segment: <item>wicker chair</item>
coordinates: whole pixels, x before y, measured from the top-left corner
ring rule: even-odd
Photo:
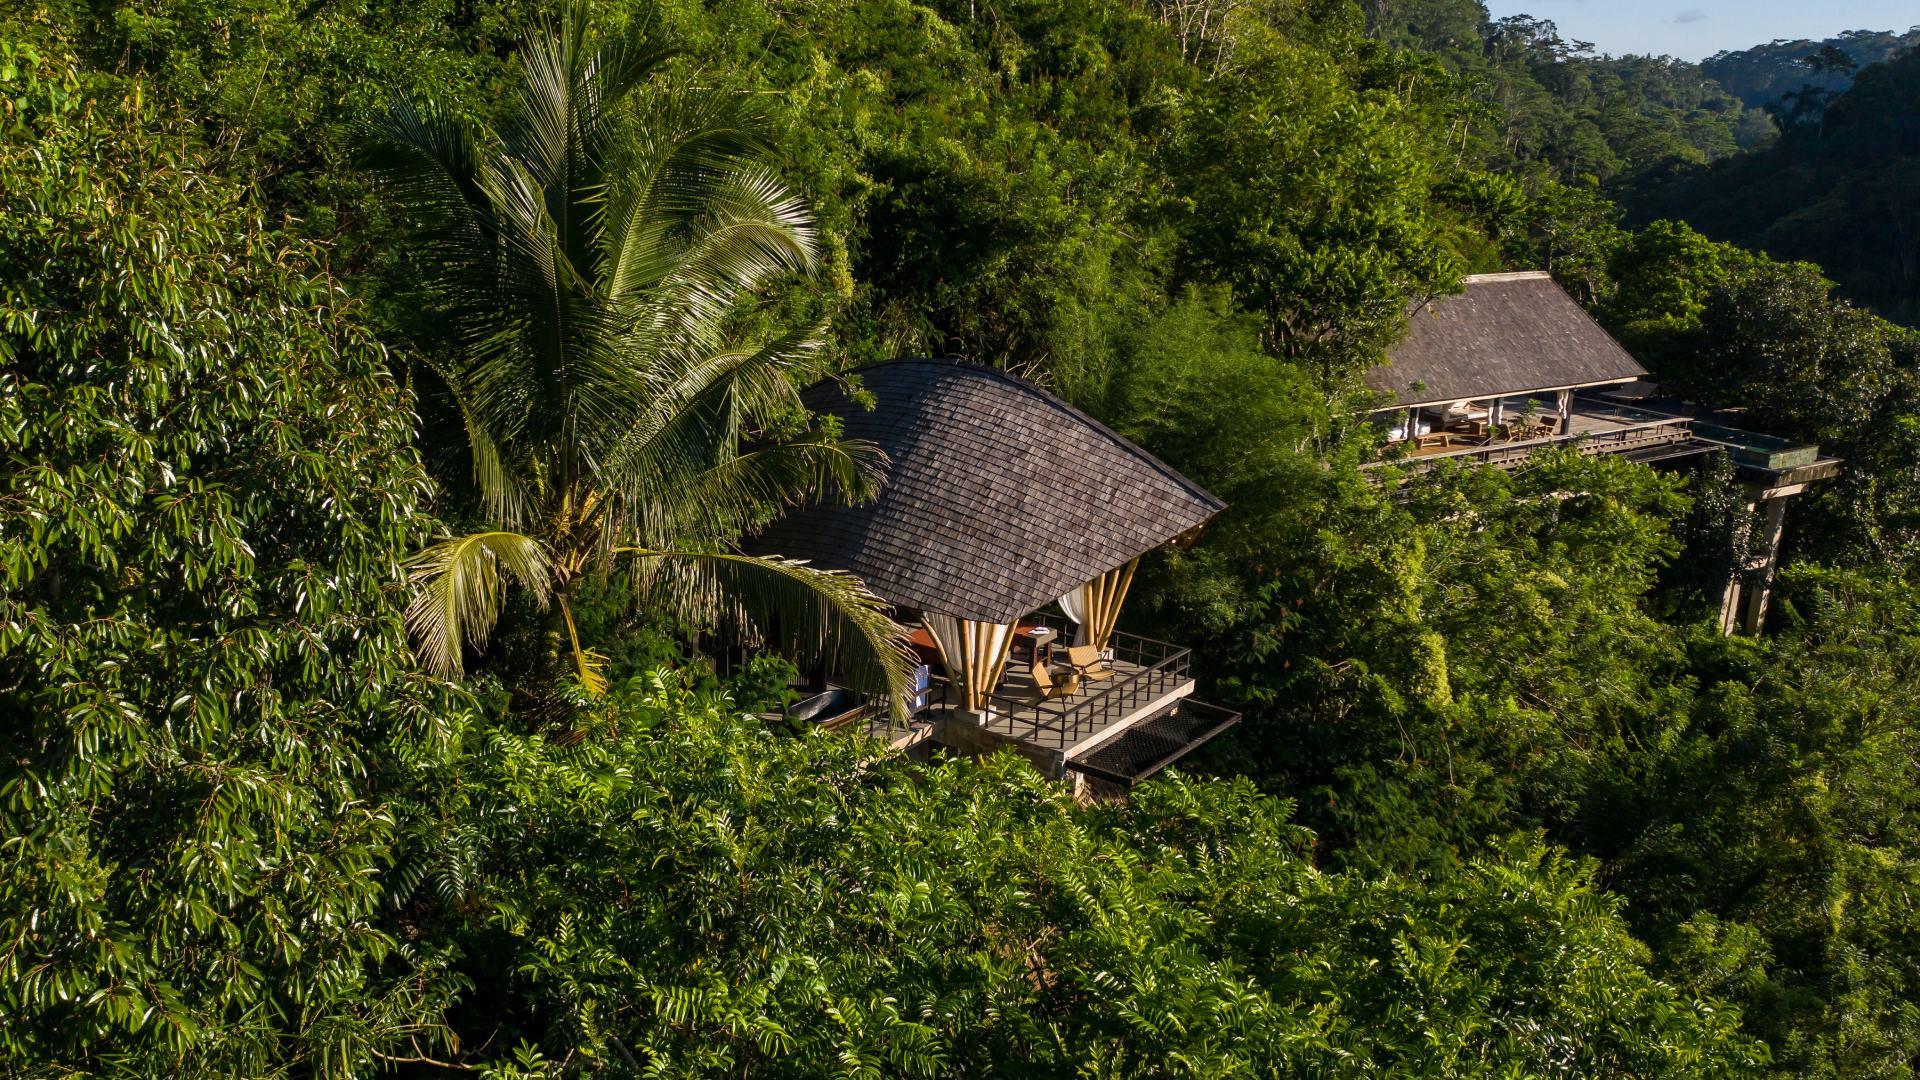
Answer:
[[[1067,651],[1067,662],[1080,677],[1092,681],[1107,679],[1114,675],[1114,671],[1100,655],[1100,650],[1090,644],[1070,647]]]
[[[1080,684],[1080,675],[1076,672],[1068,672],[1056,683],[1049,666],[1036,662],[1029,671],[1035,693],[1041,701],[1069,696],[1078,691]]]

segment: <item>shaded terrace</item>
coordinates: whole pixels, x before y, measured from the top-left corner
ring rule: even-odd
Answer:
[[[784,516],[752,541],[749,550],[804,559],[858,576],[914,629],[912,645],[922,663],[911,731],[888,731],[876,718],[833,710],[832,723],[863,726],[897,744],[929,740],[970,753],[1010,745],[1055,776],[1071,759],[1178,703],[1194,688],[1189,650],[1119,632],[1116,626],[1139,557],[1204,525],[1224,504],[1160,461],[1058,398],[1001,371],[941,360],[902,360],[863,369],[858,376],[878,407],[864,410],[835,383],[812,388],[805,397],[812,410],[840,416],[846,436],[874,442],[890,459],[879,498],[865,506],[809,506]]]

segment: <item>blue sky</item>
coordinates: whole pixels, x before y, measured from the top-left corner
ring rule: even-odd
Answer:
[[[1487,0],[1494,17],[1523,13],[1555,21],[1565,38],[1594,42],[1598,50],[1615,54],[1634,53],[1666,54],[1695,61],[1722,49],[1739,49],[1781,38],[1820,40],[1851,29],[1904,31],[1920,22],[1920,1],[1897,0]]]

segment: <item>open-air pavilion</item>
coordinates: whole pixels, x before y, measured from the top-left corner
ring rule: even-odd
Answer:
[[[1010,744],[1052,775],[1069,769],[1114,780],[1145,775],[1233,722],[1234,715],[1186,701],[1194,687],[1190,650],[1121,632],[1116,626],[1140,557],[1199,528],[1224,507],[1219,500],[1157,459],[1057,397],[1002,371],[944,360],[898,360],[861,369],[857,380],[876,405],[866,410],[837,382],[815,386],[804,397],[811,409],[840,416],[847,437],[872,441],[889,457],[885,482],[877,499],[861,506],[817,505],[797,510],[769,526],[749,546],[857,575],[915,629],[912,644],[926,662],[926,683],[909,736],[972,752]],[[1151,758],[1132,762],[1117,741],[1136,729]],[[1106,766],[1080,764],[1098,749]],[[1172,742],[1164,729],[1188,733]]]
[[[1403,444],[1412,456],[1443,455],[1481,447],[1550,441],[1632,427],[1645,420],[1657,427],[1657,418],[1636,416],[1632,410],[1590,408],[1578,397],[1643,379],[1648,372],[1544,271],[1469,276],[1462,293],[1417,305],[1409,314],[1406,335],[1389,350],[1388,361],[1366,373],[1367,385],[1387,398],[1374,414],[1391,443]]]

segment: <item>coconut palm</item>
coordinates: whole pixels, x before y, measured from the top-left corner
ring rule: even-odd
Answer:
[[[523,81],[503,123],[486,128],[429,101],[398,100],[372,130],[368,159],[416,217],[424,262],[457,344],[451,359],[430,361],[459,406],[482,511],[491,528],[435,544],[412,561],[418,591],[407,614],[420,656],[435,671],[459,675],[465,650],[484,647],[512,583],[547,609],[584,685],[602,685],[597,656],[578,640],[569,595],[588,571],[622,569],[684,613],[777,634],[777,646],[808,661],[836,653],[864,688],[899,693],[907,667],[899,628],[859,580],[784,559],[746,556],[725,543],[779,506],[822,495],[857,499],[871,495],[883,462],[875,449],[808,429],[792,376],[819,349],[818,327],[741,341],[742,305],[775,276],[811,271],[817,246],[807,207],[763,166],[768,147],[739,96],[706,89],[662,89],[654,78],[669,55],[635,36],[591,43],[581,5],[531,35],[520,53]]]

